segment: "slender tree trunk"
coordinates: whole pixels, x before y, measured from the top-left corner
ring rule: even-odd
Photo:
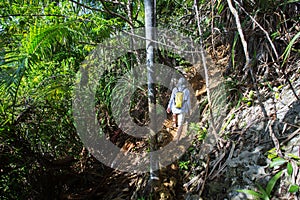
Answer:
[[[145,21],[146,43],[146,60],[148,84],[148,101],[149,109],[150,125],[149,123],[150,131],[149,139],[150,143],[150,148],[151,152],[156,151],[157,149],[156,124],[156,99],[155,78],[154,55],[154,51],[156,46],[154,42],[152,42],[156,40],[156,11],[155,13],[156,0],[144,0],[145,10]],[[152,193],[153,191],[154,183],[159,181],[158,171],[155,171],[155,169],[158,169],[158,159],[154,157],[154,155],[150,153],[150,177],[149,182]]]
[[[196,15],[198,30],[200,38],[201,56],[202,61],[205,75],[205,79],[207,95],[209,110],[211,121],[212,132],[216,140],[218,143],[219,137],[217,133],[215,122],[215,119],[213,113],[212,101],[211,94],[210,85],[209,74],[207,65],[207,61],[204,52],[204,47],[202,38],[203,36],[200,24],[200,17],[198,7],[198,0],[194,0],[194,8],[196,12]]]

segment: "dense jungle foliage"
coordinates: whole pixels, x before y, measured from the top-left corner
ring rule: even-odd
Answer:
[[[135,0],[81,0],[1,0],[0,5],[0,85],[1,89],[0,112],[0,199],[104,199],[109,190],[104,184],[115,178],[121,183],[123,179],[110,168],[97,161],[86,149],[77,134],[72,111],[73,92],[76,82],[76,75],[85,59],[98,44],[124,30],[144,27],[144,2]],[[157,25],[171,31],[175,30],[193,38],[196,43],[203,42],[207,52],[226,81],[228,92],[228,103],[231,108],[239,106],[243,101],[243,93],[254,91],[271,90],[285,84],[291,84],[299,75],[300,2],[296,0],[213,0],[209,1],[199,0],[166,0],[156,2]],[[99,84],[95,101],[99,121],[112,142],[118,139],[120,148],[127,138],[118,133],[118,129],[114,124],[109,107],[111,102],[111,93],[119,75],[127,72],[135,61],[129,53],[115,63],[115,68],[106,74]],[[138,101],[145,97],[147,93],[140,92],[133,97],[136,120],[143,125],[147,119],[146,114],[147,98],[143,101]],[[177,55],[169,53],[168,55],[161,54],[156,57],[157,62],[173,67],[180,65],[182,61]],[[185,172],[194,164],[192,159],[179,162],[181,178],[198,175]],[[150,196],[143,196],[145,188],[137,182],[130,193],[137,192],[136,198],[146,199]],[[158,96],[165,105],[169,94],[163,88]],[[174,193],[184,193],[183,189],[177,188]],[[230,4],[234,7],[237,15],[233,14]],[[297,97],[299,101],[299,91],[293,91]],[[132,195],[119,199],[131,199]],[[153,199],[160,199],[153,194]],[[134,175],[138,177],[147,175]],[[239,16],[239,22],[235,19]],[[242,39],[240,29],[243,33]]]

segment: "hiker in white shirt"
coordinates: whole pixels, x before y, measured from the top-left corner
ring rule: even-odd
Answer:
[[[177,136],[177,143],[179,139],[182,131],[183,125],[188,114],[190,116],[191,108],[190,92],[187,86],[186,79],[184,78],[180,78],[176,86],[176,87],[173,88],[172,92],[168,105],[167,109],[167,113],[168,113],[172,112],[173,116],[173,128],[178,127]],[[176,94],[178,91],[182,91],[183,93],[183,97],[182,104],[181,108],[177,108],[175,102],[175,98]]]

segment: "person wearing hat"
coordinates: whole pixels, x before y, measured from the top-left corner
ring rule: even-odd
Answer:
[[[177,86],[173,88],[172,92],[167,108],[167,113],[168,113],[172,112],[173,116],[172,115],[173,128],[177,128],[178,126],[177,135],[177,143],[180,137],[185,119],[190,113],[191,111],[191,107],[190,92],[187,86],[186,79],[182,77],[178,80]],[[177,92],[182,92],[182,104],[179,108],[176,104],[175,100]]]

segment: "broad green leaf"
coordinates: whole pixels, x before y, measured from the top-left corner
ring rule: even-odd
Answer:
[[[254,91],[252,89],[249,93],[249,98],[252,99],[254,98]]]
[[[299,186],[295,184],[291,185],[290,186],[289,191],[290,193],[294,193],[299,191]]]
[[[274,148],[270,149],[267,153],[268,153],[268,159],[272,160],[273,159],[277,157],[278,155],[276,151],[276,148]]]
[[[269,197],[271,193],[271,192],[273,189],[277,181],[281,176],[283,172],[284,171],[279,171],[281,172],[278,172],[275,176],[271,178],[267,185],[266,189],[266,193],[267,193]]]
[[[288,161],[282,158],[278,157],[278,158],[273,159],[272,163],[270,164],[270,168],[272,168],[276,166],[279,166],[286,163]]]
[[[287,165],[287,172],[290,177],[293,172],[293,168],[291,163],[289,162]]]
[[[289,55],[292,48],[292,47],[296,41],[300,36],[300,32],[298,32],[292,39],[285,50],[283,54],[284,58],[284,59],[282,64],[283,66],[286,61]]]
[[[300,157],[297,156],[293,154],[288,154],[289,157],[295,159],[296,160],[300,160]]]
[[[243,189],[241,190],[236,190],[239,192],[247,194],[258,198],[263,198],[263,195],[260,193],[256,192],[252,190]]]
[[[258,188],[262,195],[261,199],[262,198],[264,200],[269,200],[269,194],[267,192],[261,185],[257,184],[256,184]]]

